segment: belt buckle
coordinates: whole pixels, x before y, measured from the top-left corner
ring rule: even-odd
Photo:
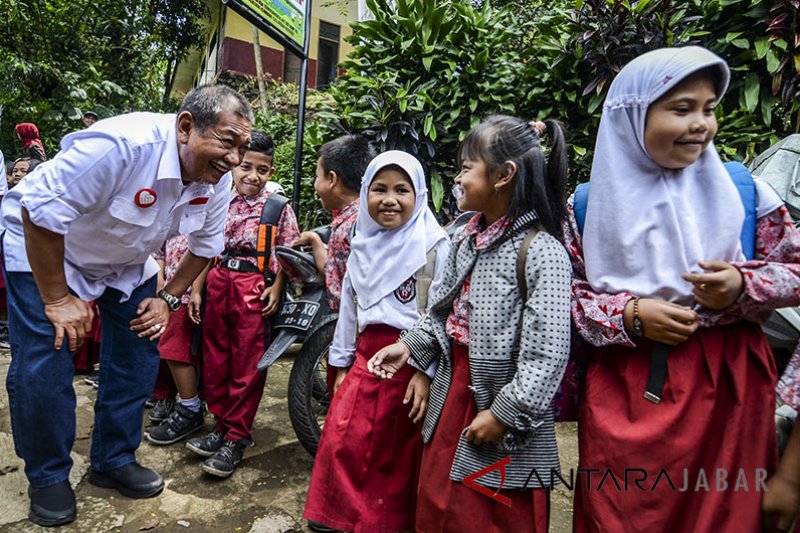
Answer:
[[[233,259],[228,259],[227,264],[228,262],[228,268],[232,270],[238,270],[240,267],[240,261],[239,259],[231,258]]]

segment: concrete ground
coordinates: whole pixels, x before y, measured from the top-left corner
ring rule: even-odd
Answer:
[[[78,499],[78,519],[56,530],[68,532],[129,532],[148,531],[171,532],[226,532],[275,533],[308,531],[301,516],[313,461],[294,436],[287,413],[286,390],[292,359],[278,360],[270,372],[267,387],[254,426],[253,438],[257,446],[246,451],[243,465],[228,480],[220,480],[204,474],[200,469],[201,458],[189,453],[181,443],[161,448],[143,441],[138,453],[139,461],[146,466],[154,468],[165,478],[166,487],[163,493],[152,499],[134,500],[123,497],[115,491],[92,486],[87,482],[88,456],[93,416],[94,389],[83,383],[82,376],[76,376],[75,383],[78,398],[77,419],[77,438],[73,451],[74,466],[70,478]],[[28,499],[22,461],[14,454],[5,382],[10,356],[8,350],[0,350],[0,500],[0,533],[48,531],[27,521]],[[559,487],[552,494],[551,533],[571,532],[571,492]],[[563,469],[577,467],[576,429],[574,424],[558,424]]]

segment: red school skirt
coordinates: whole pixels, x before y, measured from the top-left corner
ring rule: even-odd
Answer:
[[[80,347],[73,354],[73,361],[76,372],[90,373],[94,371],[94,364],[99,362],[100,358],[100,353],[102,333],[101,329],[100,314],[95,302],[90,300],[89,305],[95,313],[91,328]]]
[[[406,364],[390,381],[377,380],[367,369],[366,362],[380,349],[397,341],[401,330],[383,325],[370,325],[359,335],[354,363],[333,399],[323,429],[309,488],[304,514],[306,518],[343,531],[356,532],[396,532],[413,528],[416,489],[422,445],[420,426],[407,417],[412,406],[403,404],[406,388],[416,369]]]
[[[689,340],[671,349],[661,403],[656,405],[643,398],[649,374],[651,344],[635,348],[612,346],[591,350],[579,417],[580,469],[597,469],[588,479],[579,475],[575,481],[574,532],[642,531],[761,532],[761,502],[765,480],[778,466],[774,417],[776,369],[769,345],[756,324],[741,322],[697,331]]]
[[[550,495],[547,489],[503,490],[498,492],[511,500],[511,507],[507,506],[466,486],[462,482],[450,480],[451,465],[463,430],[469,425],[477,414],[477,408],[469,388],[470,382],[468,347],[453,342],[453,377],[443,409],[431,441],[424,447],[421,465],[416,514],[416,531],[434,533],[479,531],[483,533],[544,533],[548,532],[550,509]]]

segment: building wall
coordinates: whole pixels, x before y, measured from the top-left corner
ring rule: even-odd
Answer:
[[[218,0],[205,0],[212,15],[208,22],[209,32],[209,40],[205,50],[194,52],[176,68],[172,85],[172,94],[179,97],[195,86],[212,78],[221,70],[229,70],[248,75],[255,75],[255,64],[252,41],[252,25],[237,13],[224,5]],[[316,86],[320,20],[340,27],[339,55],[338,60],[342,62],[352,50],[352,46],[343,39],[353,33],[348,23],[353,20],[358,20],[358,0],[347,1],[347,13],[343,16],[336,5],[322,7],[323,0],[316,0],[312,6],[309,71],[308,76],[308,86]],[[276,79],[282,79],[284,64],[284,49],[277,42],[263,32],[259,32],[259,39],[261,46],[262,64],[264,71]],[[216,41],[212,42],[216,32]]]

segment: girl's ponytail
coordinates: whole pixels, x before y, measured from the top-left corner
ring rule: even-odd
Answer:
[[[518,169],[508,210],[508,216],[514,219],[527,212],[534,211],[545,230],[561,240],[562,234],[562,220],[565,215],[565,190],[567,178],[567,148],[563,126],[556,120],[529,122],[511,116],[493,115],[471,130],[460,146],[458,160],[460,164],[464,159],[485,161],[489,173],[497,170],[507,161],[513,161]],[[542,134],[549,134],[551,141],[549,157],[545,157],[545,152],[541,145]]]
[[[566,203],[565,193],[567,178],[568,161],[566,137],[564,127],[560,121],[553,119],[544,120],[551,141],[549,154],[547,163],[546,190],[552,218],[551,227],[546,227],[548,232],[560,239],[562,238],[561,223],[566,213],[565,201]]]

